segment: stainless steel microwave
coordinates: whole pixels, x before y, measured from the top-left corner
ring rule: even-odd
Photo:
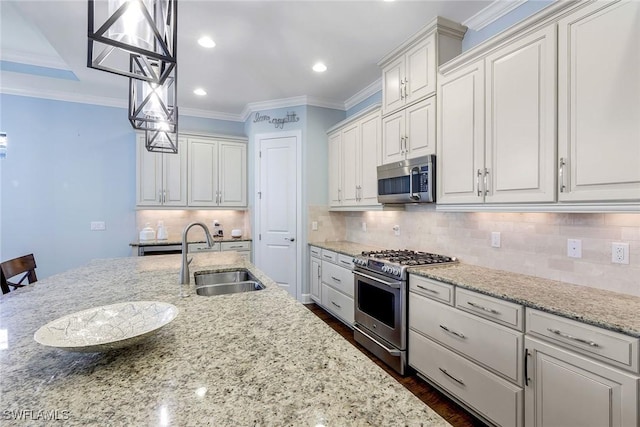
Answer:
[[[400,161],[383,165],[377,167],[378,193],[378,202],[386,204],[429,203],[435,202],[435,155],[428,155],[412,159]]]

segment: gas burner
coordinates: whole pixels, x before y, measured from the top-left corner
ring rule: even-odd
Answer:
[[[353,259],[355,266],[364,270],[369,270],[399,278],[406,278],[406,269],[409,267],[435,265],[439,264],[454,263],[458,262],[456,258],[432,253],[404,249],[402,250],[393,250],[363,251],[361,256],[356,257]]]

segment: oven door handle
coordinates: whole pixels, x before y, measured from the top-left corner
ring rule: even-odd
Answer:
[[[393,348],[390,348],[371,336],[367,333],[362,330],[357,324],[354,324],[353,326],[355,330],[356,330],[370,340],[382,348],[391,355],[394,356],[399,356],[401,355],[401,351],[397,349]]]
[[[354,275],[361,276],[368,279],[376,281],[376,282],[387,286],[391,288],[398,289],[402,288],[401,287],[401,282],[398,281],[392,282],[385,281],[380,279],[363,273],[359,271],[358,272],[354,272]]]

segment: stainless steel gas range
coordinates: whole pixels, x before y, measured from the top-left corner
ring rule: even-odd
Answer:
[[[407,250],[382,250],[384,251],[366,252],[354,258],[355,308],[354,339],[403,376],[407,366],[407,320],[408,280],[407,267],[437,265],[457,262],[457,258],[423,252]]]

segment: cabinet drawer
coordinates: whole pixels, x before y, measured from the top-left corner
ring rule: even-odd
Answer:
[[[523,334],[513,330],[456,309],[431,300],[414,293],[409,293],[409,328],[422,334],[474,360],[498,374],[518,384],[522,384],[522,364]]]
[[[409,342],[408,351],[409,365],[426,377],[462,401],[470,408],[494,423],[501,426],[523,426],[523,390],[432,341],[413,331],[409,331]]]
[[[319,258],[321,258],[322,249],[314,246],[310,246],[310,252],[311,256]]]
[[[321,254],[321,258],[328,261],[333,262],[337,262],[337,253],[334,252],[329,250],[323,249],[322,248]]]
[[[477,315],[494,321],[503,325],[522,331],[524,330],[523,320],[524,318],[524,307],[520,305],[464,289],[456,288],[456,306],[460,309]]]
[[[337,261],[338,264],[343,267],[349,269],[353,269],[353,257],[351,256],[346,255],[342,254],[338,254]]]
[[[633,337],[575,321],[537,310],[526,308],[526,333],[544,338],[580,353],[636,373],[640,372],[639,365],[638,339]]]
[[[215,252],[220,251],[221,245],[220,247],[220,242],[216,242],[209,248],[206,243],[189,243],[188,246],[188,250],[190,253],[193,252]]]
[[[322,282],[330,286],[351,297],[354,295],[354,281],[353,274],[350,270],[328,262],[324,261],[322,263]]]
[[[251,249],[251,242],[247,241],[240,241],[236,242],[221,242],[221,250],[224,251],[246,251]]]
[[[354,321],[354,300],[348,296],[341,293],[329,286],[323,283],[322,285],[321,296],[322,305],[337,316],[350,325],[353,325]]]
[[[410,275],[409,280],[409,288],[411,292],[414,292],[426,297],[451,305],[454,303],[454,286],[445,283],[415,275]]]

